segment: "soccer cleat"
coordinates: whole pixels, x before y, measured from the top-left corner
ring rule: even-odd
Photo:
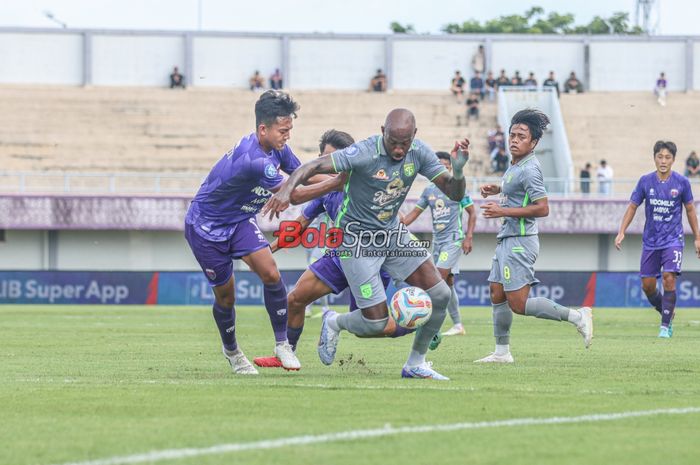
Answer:
[[[224,355],[229,362],[233,372],[236,374],[251,375],[256,375],[259,373],[246,357],[240,349],[236,349],[235,351],[229,351],[224,348],[222,350]]]
[[[274,350],[276,357],[280,360],[282,367],[286,370],[290,370],[295,371],[299,370],[301,366],[300,362],[296,356],[294,351],[291,345],[287,341],[276,345]]]
[[[323,313],[321,331],[317,349],[319,357],[323,364],[327,365],[331,365],[334,360],[339,339],[339,333],[331,328],[328,323],[328,319],[332,314],[335,315],[335,311],[330,310]]]
[[[669,323],[668,330],[669,337],[672,337],[673,335],[673,321],[672,321]]]
[[[589,348],[592,342],[593,334],[593,318],[592,309],[589,307],[583,307],[578,310],[581,314],[581,322],[577,325],[577,329],[579,333],[584,339],[585,348]]]
[[[305,309],[305,318],[309,318],[312,317],[313,312],[310,306],[307,306]]]
[[[409,367],[406,365],[402,368],[401,377],[404,378],[412,378],[431,379],[436,380],[445,381],[449,380],[449,378],[440,374],[432,369],[432,364],[428,362],[424,362],[424,363],[418,366],[413,367]]]
[[[483,358],[474,361],[474,363],[514,363],[514,359],[510,352],[500,355],[494,352]]]
[[[282,363],[278,357],[274,356],[269,357],[260,357],[254,358],[253,363],[257,366],[263,368],[282,368]]]
[[[429,347],[430,350],[436,350],[440,344],[443,336],[439,333],[437,333],[431,340]]]
[[[661,326],[660,329],[658,336],[658,338],[671,338],[671,335],[668,327]]]
[[[461,324],[456,324],[451,328],[442,334],[442,336],[444,336],[465,335],[465,331],[464,326],[460,323]]]

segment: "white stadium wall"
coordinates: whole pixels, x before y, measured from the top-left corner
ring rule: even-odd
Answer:
[[[450,79],[456,69],[463,71],[467,79],[471,74],[471,57],[479,44],[484,44],[487,51],[488,67],[496,73],[505,68],[509,74],[518,69],[524,78],[532,70],[541,83],[552,69],[562,83],[573,69],[591,91],[651,91],[659,72],[666,71],[670,90],[700,89],[700,39],[691,36],[663,37],[608,36],[460,35],[438,36],[306,34],[169,31],[136,31],[0,28],[0,55],[4,63],[0,70],[0,83],[11,84],[166,86],[172,66],[180,66],[191,86],[246,87],[253,71],[257,69],[267,78],[277,67],[283,71],[286,86],[293,89],[365,90],[375,70],[380,67],[388,73],[390,88],[400,90],[442,90],[448,88]]]

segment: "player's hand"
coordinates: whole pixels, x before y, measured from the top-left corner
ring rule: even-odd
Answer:
[[[697,257],[700,258],[700,239],[696,239],[694,242],[695,249]]]
[[[480,207],[483,211],[483,216],[487,218],[498,218],[506,216],[504,211],[502,207],[498,203],[494,202],[489,202],[484,204]]]
[[[500,188],[501,187],[496,184],[487,184],[480,186],[480,191],[481,195],[485,198],[490,196],[499,194],[500,192]]]
[[[462,250],[465,255],[468,255],[472,250],[472,238],[467,238],[463,239],[462,246]]]
[[[461,173],[464,167],[467,163],[469,159],[469,148],[470,142],[466,138],[461,141],[456,141],[454,146],[451,152],[451,159],[450,159],[453,170],[453,172],[459,172]]]
[[[290,204],[290,195],[287,191],[285,183],[280,190],[271,197],[270,197],[261,210],[261,213],[263,217],[269,214],[269,219],[271,220],[275,217],[279,218],[280,213],[288,208]]]
[[[617,235],[615,239],[614,244],[617,250],[621,250],[621,245],[625,238],[625,234],[621,232]],[[696,242],[696,251],[698,250],[698,246],[699,242],[697,240]]]

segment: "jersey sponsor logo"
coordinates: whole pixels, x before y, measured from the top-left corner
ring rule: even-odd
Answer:
[[[414,163],[406,163],[403,168],[404,172],[404,175],[408,177],[412,177],[415,173],[415,167]]]
[[[677,197],[679,193],[678,189],[671,189],[670,192],[672,198],[676,198]]]
[[[379,169],[373,177],[374,178],[380,180],[387,180],[389,179],[384,169]]]
[[[433,219],[436,220],[450,215],[450,211],[451,211],[450,207],[446,206],[444,199],[438,198],[435,202],[434,207],[432,210]]]
[[[393,210],[386,210],[379,212],[377,215],[378,220],[385,222],[393,217]]]
[[[404,181],[400,178],[395,178],[387,186],[385,191],[376,191],[373,198],[373,202],[380,207],[387,205],[395,201],[407,193],[410,187],[404,187]]]
[[[273,194],[270,191],[260,186],[256,186],[249,192],[253,193],[258,196],[265,197],[269,197]]]
[[[205,273],[210,280],[215,280],[217,276],[216,272],[212,269],[209,268],[205,269]]]
[[[266,164],[264,171],[266,177],[269,178],[274,178],[277,174],[278,173],[277,169],[274,165],[270,164]]]

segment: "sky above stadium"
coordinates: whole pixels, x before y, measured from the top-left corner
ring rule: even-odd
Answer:
[[[485,1],[479,0],[267,0],[75,0],[0,0],[0,26],[39,27],[59,27],[57,20],[73,28],[184,30],[204,30],[229,31],[275,32],[388,33],[391,21],[414,25],[418,33],[439,34],[444,24],[472,19],[483,21],[507,14],[520,14],[533,5],[542,6],[546,12],[574,13],[577,25],[587,23],[596,15],[608,17],[614,12],[627,11],[634,22],[635,0],[534,0],[530,2],[511,0]],[[700,35],[700,26],[696,20],[700,15],[700,2],[685,0],[656,0],[660,6],[654,10],[653,23],[657,24],[657,33],[665,35]],[[52,14],[55,20],[47,18],[47,12]]]

